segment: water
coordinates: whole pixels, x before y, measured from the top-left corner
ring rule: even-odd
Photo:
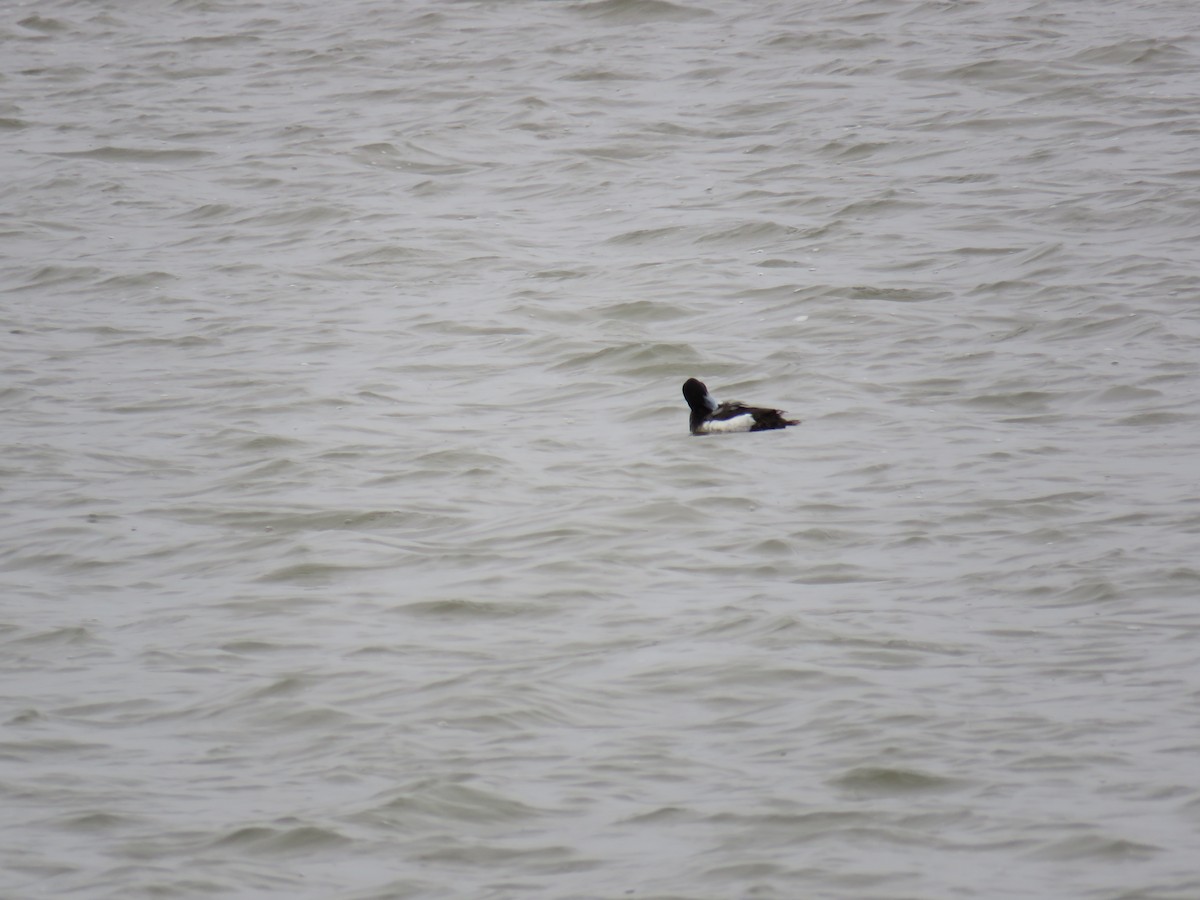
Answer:
[[[1191,3],[1147,0],[1119,7],[1063,2],[668,3],[664,1],[122,4],[56,0],[6,6],[0,106],[3,429],[0,810],[0,897],[611,898],[1193,898],[1200,895],[1197,705],[1200,689],[1197,291],[1197,21]],[[805,422],[785,432],[692,439],[679,386],[695,375],[721,396],[781,406]]]

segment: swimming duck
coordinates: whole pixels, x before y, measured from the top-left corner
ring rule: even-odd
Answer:
[[[783,411],[778,409],[751,407],[736,401],[719,403],[712,396],[705,385],[695,378],[689,378],[683,385],[682,392],[691,409],[690,428],[693,435],[758,431],[777,429],[799,424],[801,420],[789,420],[784,417]]]

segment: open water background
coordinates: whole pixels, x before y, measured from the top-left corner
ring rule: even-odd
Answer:
[[[1088,898],[1200,898],[1200,12],[1191,0],[968,0],[463,2],[42,0],[4,3],[0,17],[0,438],[0,897],[25,898]],[[784,407],[805,423],[785,432],[692,439],[679,385],[695,375],[720,395]]]

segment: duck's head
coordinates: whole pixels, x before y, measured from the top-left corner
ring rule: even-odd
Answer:
[[[718,405],[716,400],[710,395],[706,386],[700,381],[694,378],[689,378],[682,387],[683,396],[693,411],[703,411],[710,412],[715,410]]]

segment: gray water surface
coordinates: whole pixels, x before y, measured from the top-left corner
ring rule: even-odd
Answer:
[[[1200,19],[1191,0],[928,2],[543,2],[93,2],[10,3],[0,21],[0,394],[4,402],[0,491],[0,897],[24,898],[783,898],[1126,898],[1200,897],[1200,194]],[[804,423],[787,431],[693,439],[679,386],[694,375],[721,396],[783,407]]]

